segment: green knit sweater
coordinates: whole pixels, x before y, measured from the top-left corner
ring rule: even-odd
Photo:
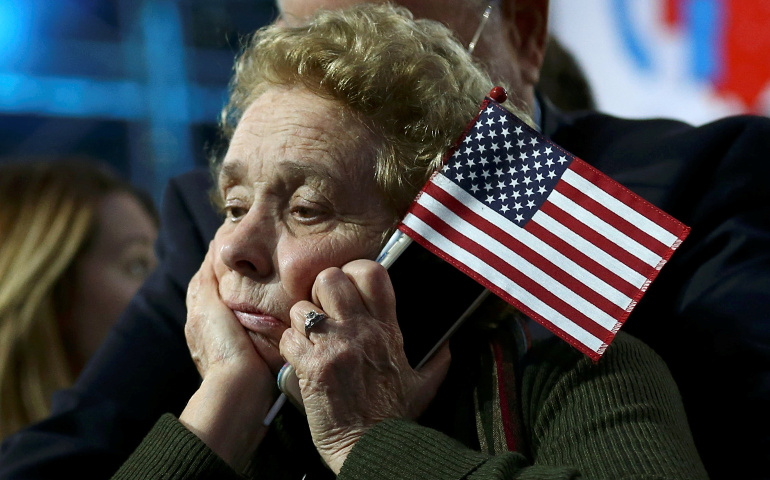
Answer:
[[[532,347],[522,369],[519,395],[523,433],[527,441],[526,452],[505,452],[495,455],[480,452],[478,437],[473,439],[473,405],[464,400],[471,397],[461,394],[449,399],[437,418],[453,426],[449,428],[430,428],[411,421],[396,419],[384,421],[372,429],[356,444],[340,472],[339,479],[399,480],[420,479],[564,479],[568,478],[699,479],[708,478],[694,446],[678,391],[665,365],[653,351],[633,337],[619,333],[600,361],[595,363],[556,338]],[[242,479],[201,441],[170,415],[164,415],[116,475],[114,479]],[[265,438],[263,455],[246,478],[281,478],[301,480],[304,472],[309,472],[307,480],[330,476],[316,467],[318,460],[304,445],[301,453],[292,451],[279,436]]]

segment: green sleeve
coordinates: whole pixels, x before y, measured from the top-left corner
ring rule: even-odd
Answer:
[[[551,465],[558,464],[575,466],[585,478],[660,478],[693,479],[708,478],[694,444],[678,389],[666,365],[647,345],[631,336],[620,332],[599,362],[593,362],[561,341],[550,342],[538,351],[533,350],[522,379],[522,397],[523,417],[535,465]]]
[[[531,459],[513,451],[492,457],[472,450],[436,431],[405,420],[388,420],[374,427],[356,444],[340,472],[339,479],[467,479],[471,480],[506,479],[632,478],[637,479],[656,478],[697,479],[707,477],[693,444],[678,391],[665,365],[647,346],[629,336],[619,334],[602,359],[596,364],[560,340],[534,347],[523,372],[522,403],[526,435],[530,443]]]
[[[243,480],[232,469],[194,434],[188,430],[171,414],[165,414],[158,421],[134,452],[115,474],[112,480],[148,480],[152,479],[175,480],[179,479],[192,480],[214,479],[221,480]]]

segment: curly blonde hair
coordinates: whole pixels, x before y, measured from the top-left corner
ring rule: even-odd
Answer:
[[[478,112],[480,103],[493,85],[488,76],[471,58],[449,30],[438,22],[414,19],[408,10],[390,5],[362,4],[341,10],[317,12],[307,25],[300,27],[269,26],[259,30],[250,38],[235,65],[235,73],[230,85],[230,97],[221,114],[220,123],[225,140],[230,139],[243,113],[266,90],[275,86],[301,86],[322,97],[334,100],[355,116],[381,140],[376,153],[376,183],[396,214],[402,215],[417,193],[440,163],[444,154]]]

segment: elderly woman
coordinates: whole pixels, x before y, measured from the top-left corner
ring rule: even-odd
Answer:
[[[231,97],[221,122],[230,145],[222,162],[217,164],[218,200],[226,216],[188,292],[187,340],[203,381],[179,417],[164,415],[115,478],[334,478],[503,478],[646,477],[704,478],[676,389],[663,363],[645,346],[621,333],[597,364],[554,337],[533,343],[527,352],[517,349],[516,317],[491,298],[477,312],[451,347],[443,349],[417,372],[405,356],[399,324],[431,328],[431,305],[444,300],[426,297],[408,318],[396,318],[396,301],[387,270],[373,261],[424,182],[474,115],[492,84],[445,28],[431,21],[414,21],[406,11],[384,6],[363,6],[337,12],[321,12],[306,28],[271,27],[258,31],[237,62]],[[262,424],[277,397],[275,377],[287,360],[297,369],[306,416],[287,404],[269,427]],[[309,312],[324,312],[328,319],[306,332],[304,323]],[[502,363],[490,358],[490,339],[498,346]]]

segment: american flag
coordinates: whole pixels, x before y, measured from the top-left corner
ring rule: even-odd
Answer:
[[[445,158],[443,168],[434,174],[411,206],[399,229],[413,239],[475,279],[487,288],[595,360],[599,359],[658,272],[689,232],[689,228],[589,165],[548,140],[491,98],[486,98],[480,112]]]

